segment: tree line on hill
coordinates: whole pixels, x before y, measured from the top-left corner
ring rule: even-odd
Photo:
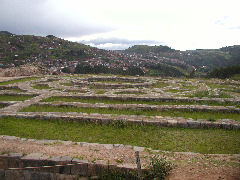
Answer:
[[[216,69],[211,72],[207,74],[207,77],[212,78],[219,78],[221,79],[230,78],[235,75],[238,74],[240,74],[240,66],[231,66],[229,67]]]

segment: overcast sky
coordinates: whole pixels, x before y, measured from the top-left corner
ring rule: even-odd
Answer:
[[[5,30],[17,34],[31,34],[44,36],[51,34],[66,39],[74,41],[80,41],[100,48],[111,49],[123,49],[136,44],[159,45],[167,45],[173,48],[183,50],[201,48],[219,48],[225,46],[240,44],[240,0],[141,0],[45,0],[0,0],[0,30]]]

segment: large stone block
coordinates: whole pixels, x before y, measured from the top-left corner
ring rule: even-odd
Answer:
[[[0,180],[4,180],[5,178],[5,170],[1,169],[0,170]]]
[[[196,121],[187,121],[188,127],[191,128],[200,128],[201,127],[201,123]]]
[[[19,168],[23,167],[21,160],[19,157],[8,157],[8,168]]]
[[[19,170],[6,170],[5,173],[5,179],[8,180],[25,180],[23,171]]]
[[[0,169],[7,169],[9,167],[8,164],[8,157],[6,156],[0,156]]]
[[[177,127],[185,128],[189,127],[188,126],[187,122],[183,122],[179,121],[177,123]]]
[[[86,161],[77,159],[73,159],[72,163],[74,164],[77,163],[81,163],[73,166],[71,166],[71,174],[75,175],[86,176],[87,176],[88,168],[88,163]]]
[[[107,172],[108,170],[108,165],[102,164],[98,164],[88,163],[88,176],[98,176],[102,174]]]

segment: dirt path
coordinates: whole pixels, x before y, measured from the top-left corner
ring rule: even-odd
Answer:
[[[38,140],[31,140],[16,138],[12,138],[0,136],[0,154],[7,154],[12,152],[17,153],[22,153],[26,156],[32,153],[42,153],[46,158],[50,158],[58,156],[68,156],[85,160],[91,162],[116,164],[120,166],[135,167],[135,153],[134,148],[130,147],[128,148],[122,145],[107,145],[83,143],[77,143],[69,141],[60,141]],[[175,180],[201,179],[218,180],[222,179],[231,180],[236,180],[240,179],[240,155],[206,155],[195,153],[180,153],[160,152],[156,152],[149,150],[144,150],[140,148],[141,163],[145,166],[149,163],[149,159],[155,152],[161,156],[165,155],[169,161],[174,162],[174,167],[168,179]]]

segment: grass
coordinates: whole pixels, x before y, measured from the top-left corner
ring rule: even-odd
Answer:
[[[170,84],[163,82],[158,82],[152,85],[154,86],[151,87],[156,88],[162,88],[168,86]]]
[[[234,130],[212,129],[195,129],[173,128],[164,128],[152,126],[151,125],[141,126],[128,125],[123,128],[117,128],[111,125],[104,125],[80,123],[57,121],[53,120],[51,121],[47,120],[25,119],[20,119],[8,117],[0,118],[0,134],[37,139],[53,139],[68,140],[78,142],[95,142],[107,144],[126,144],[168,151],[185,152],[192,152],[218,154],[240,154],[240,131]]]
[[[63,90],[64,92],[68,92],[81,93],[87,93],[89,91],[85,90]]]
[[[122,91],[118,92],[114,92],[114,94],[133,94],[138,95],[147,94],[145,92],[139,91]]]
[[[85,98],[73,97],[66,97],[62,96],[62,97],[53,96],[46,99],[43,99],[42,102],[52,102],[56,101],[71,102],[78,102],[95,104],[95,103],[114,104],[139,104],[158,105],[200,105],[219,106],[234,106],[238,105],[237,103],[223,102],[205,101],[201,102],[197,102],[193,101],[189,102],[169,101],[153,101],[141,100],[123,99],[117,99],[101,98],[99,97],[98,99],[89,97]]]
[[[60,85],[67,86],[73,86],[73,84],[71,83],[60,83]]]
[[[186,90],[180,89],[167,89],[169,90],[165,90],[165,92],[176,93],[180,92],[184,92]]]
[[[36,84],[32,86],[33,88],[41,90],[44,89],[50,89],[49,85],[47,84]]]
[[[236,74],[232,76],[231,79],[236,80],[240,80],[240,74]]]
[[[5,85],[12,84],[16,83],[29,81],[38,79],[41,77],[28,77],[24,78],[13,80],[8,81],[0,82],[0,85]]]
[[[123,84],[132,83],[132,82],[117,80],[107,80],[105,81],[91,81],[91,83],[100,83],[113,84]]]
[[[184,111],[172,110],[164,110],[160,111],[156,110],[140,109],[132,110],[134,109],[122,109],[102,108],[85,108],[81,107],[65,106],[61,106],[41,105],[32,105],[30,106],[22,109],[21,112],[70,112],[95,113],[104,114],[131,115],[135,115],[156,116],[163,116],[180,117],[198,119],[229,119],[240,120],[240,115],[237,113],[227,113],[217,112],[193,111],[188,109]]]
[[[104,90],[98,90],[100,91],[96,91],[95,94],[105,94],[107,92]]]
[[[205,97],[210,98],[232,98],[232,96],[226,93],[222,92],[219,93],[219,95],[214,95],[210,93],[210,92],[206,90],[207,91],[198,91],[193,94],[189,95],[186,96],[189,97],[194,97],[201,98]]]
[[[233,87],[226,84],[221,84],[211,83],[207,83],[205,84],[211,88],[216,89],[220,89],[225,88],[226,89],[233,88]]]
[[[20,92],[25,92],[25,91],[17,87],[11,87],[3,86],[1,87],[0,85],[0,90],[5,90],[17,92],[22,93]]]
[[[35,97],[34,95],[0,95],[0,101],[22,101]]]

